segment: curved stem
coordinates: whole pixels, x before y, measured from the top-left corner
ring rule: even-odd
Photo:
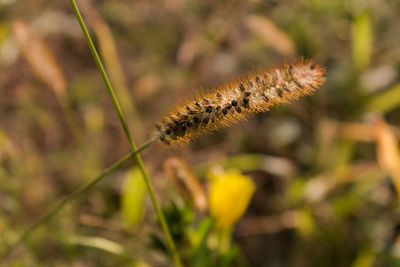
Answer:
[[[136,146],[132,138],[118,101],[101,60],[99,56],[83,19],[80,13],[79,9],[74,0],[69,0],[84,35],[87,43],[98,68],[106,86],[108,92],[111,98],[126,136],[130,144],[132,151],[136,151]],[[175,244],[171,234],[167,223],[162,211],[159,205],[152,186],[142,160],[139,154],[135,154],[135,158],[146,184],[149,193],[167,240],[168,245],[174,261],[177,267],[182,266],[179,256],[177,252]]]
[[[89,181],[74,191],[69,195],[57,204],[51,209],[40,217],[37,221],[26,230],[14,244],[8,247],[3,256],[4,261],[18,246],[26,241],[30,237],[33,232],[52,218],[67,204],[79,196],[93,187],[108,175],[114,171],[122,166],[136,155],[146,148],[151,145],[154,140],[150,140],[141,146],[141,147],[127,155],[109,167],[104,170],[100,175],[93,179]]]

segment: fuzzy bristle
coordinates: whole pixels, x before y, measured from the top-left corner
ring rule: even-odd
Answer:
[[[324,82],[324,68],[316,64],[312,61],[301,59],[291,64],[286,64],[268,71],[262,70],[255,71],[223,85],[204,93],[199,93],[195,99],[183,105],[175,107],[161,122],[156,125],[157,130],[154,135],[163,143],[167,145],[189,141],[193,138],[207,131],[216,130],[225,126],[231,125],[254,113],[267,111],[274,105],[296,99],[301,96],[310,94]]]

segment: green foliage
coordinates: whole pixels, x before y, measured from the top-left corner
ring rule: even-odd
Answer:
[[[356,69],[360,71],[365,69],[369,66],[371,59],[372,51],[373,43],[372,45],[373,39],[372,29],[369,12],[365,11],[356,15],[353,20],[352,31],[352,43],[353,63]]]
[[[144,212],[145,204],[145,200],[147,195],[147,191],[145,183],[142,176],[141,177],[140,171],[136,166],[127,172],[124,181],[122,189],[121,200],[121,210],[123,218],[128,225],[135,227],[142,219]]]

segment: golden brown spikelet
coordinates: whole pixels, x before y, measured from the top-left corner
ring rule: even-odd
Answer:
[[[199,135],[207,131],[216,130],[222,127],[231,125],[257,112],[267,111],[274,105],[296,99],[301,96],[310,94],[324,82],[324,69],[310,60],[299,59],[292,64],[284,64],[268,71],[262,70],[255,71],[248,74],[209,91],[198,94],[194,100],[190,101],[183,105],[176,106],[163,120],[156,125],[157,130],[154,135],[163,143],[167,145],[178,143],[186,142]]]

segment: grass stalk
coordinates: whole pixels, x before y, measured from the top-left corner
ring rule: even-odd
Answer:
[[[7,248],[2,258],[5,261],[18,246],[26,241],[30,237],[32,233],[47,222],[52,218],[67,204],[79,196],[93,187],[108,175],[119,168],[150,145],[151,145],[154,140],[150,140],[144,144],[139,148],[127,155],[112,165],[104,170],[100,175],[84,184],[61,201],[57,204],[51,209],[40,217],[37,221],[26,230],[25,231],[16,242]]]
[[[84,35],[87,43],[97,66],[106,86],[108,92],[111,98],[121,123],[124,131],[127,137],[131,147],[132,151],[136,151],[136,146],[132,138],[118,101],[104,67],[96,49],[83,19],[80,13],[79,9],[74,0],[69,0]],[[144,179],[149,193],[154,206],[162,228],[165,234],[169,248],[175,263],[178,267],[182,266],[179,256],[177,252],[175,244],[171,234],[165,218],[156,198],[153,188],[148,177],[147,172],[144,165],[142,160],[139,154],[135,154],[134,156]]]

